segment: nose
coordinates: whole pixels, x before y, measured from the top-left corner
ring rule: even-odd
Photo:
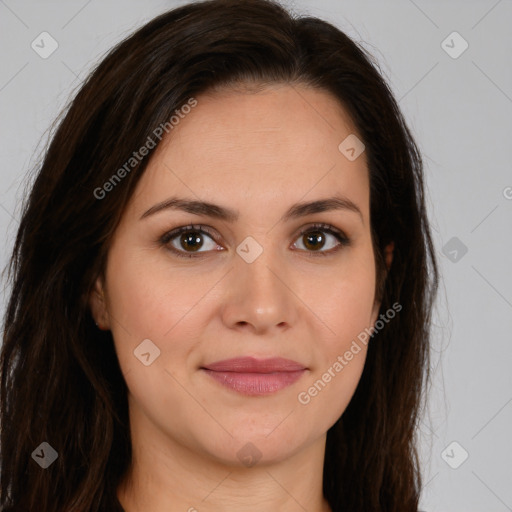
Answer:
[[[270,250],[265,250],[251,263],[236,255],[233,268],[227,277],[223,302],[222,315],[224,324],[231,329],[248,330],[258,334],[282,331],[291,327],[297,320],[300,301],[295,294],[292,273]]]

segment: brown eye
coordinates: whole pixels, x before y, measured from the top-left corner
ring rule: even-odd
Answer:
[[[191,250],[196,251],[202,247],[203,243],[202,236],[194,232],[192,232],[196,234],[185,233],[180,235],[179,242],[182,248]]]
[[[326,224],[317,224],[305,229],[301,231],[299,241],[295,242],[294,246],[314,256],[325,256],[330,255],[336,252],[342,247],[350,245],[350,239],[342,232],[330,225]]]
[[[220,247],[213,239],[213,234],[210,234],[206,227],[189,225],[175,229],[163,235],[160,239],[161,244],[168,247],[174,253],[178,256],[191,258],[196,256],[200,256],[205,253]]]
[[[321,231],[313,231],[303,235],[303,241],[304,245],[307,249],[315,251],[321,249],[325,244],[326,238]]]

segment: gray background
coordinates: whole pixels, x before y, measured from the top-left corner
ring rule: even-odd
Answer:
[[[421,507],[428,512],[512,511],[512,376],[512,279],[510,270],[512,258],[512,182],[510,140],[512,133],[511,0],[451,1],[400,0],[396,1],[302,0],[283,2],[297,12],[307,12],[332,22],[371,51],[380,62],[381,69],[396,95],[424,155],[427,178],[429,209],[443,277],[435,316],[433,353],[433,380],[428,409],[420,427],[420,446],[424,477]],[[7,234],[1,246],[0,264],[5,265],[17,225],[22,180],[35,164],[47,141],[47,129],[92,67],[111,46],[153,16],[185,2],[156,0],[144,1],[30,1],[0,0],[0,32],[2,55],[0,74],[1,137],[0,172],[0,232]],[[46,30],[59,43],[56,51],[44,60],[30,46]],[[2,281],[1,313],[5,308],[6,292]],[[456,30],[463,39],[449,35]]]

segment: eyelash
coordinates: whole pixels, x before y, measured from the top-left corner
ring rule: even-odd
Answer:
[[[169,245],[170,241],[183,233],[191,231],[206,234],[215,240],[215,235],[207,226],[199,225],[188,225],[177,228],[165,233],[159,240],[160,244],[167,247],[170,251],[179,257],[188,258],[198,258],[203,256],[207,251],[200,253],[188,253],[180,251]],[[305,252],[312,257],[321,256],[329,256],[338,252],[338,250],[351,244],[351,240],[341,231],[331,225],[323,223],[316,223],[300,230],[298,237],[310,232],[321,231],[333,235],[340,243],[336,248],[325,251],[309,251],[299,250]]]

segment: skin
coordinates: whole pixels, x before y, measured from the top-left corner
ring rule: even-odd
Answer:
[[[367,350],[366,345],[306,406],[298,402],[298,393],[308,390],[349,347],[358,334],[375,323],[380,306],[375,301],[375,268],[369,217],[369,179],[365,154],[350,162],[337,147],[350,134],[357,133],[345,111],[330,94],[303,86],[275,85],[256,93],[231,90],[197,97],[198,104],[172,131],[159,147],[140,180],[113,239],[103,279],[99,277],[89,303],[100,329],[110,329],[129,391],[129,404],[134,462],[117,494],[126,512],[151,511],[330,511],[321,491],[326,433],[347,407],[361,377]],[[297,361],[309,368],[298,382],[271,395],[252,397],[227,389],[200,370],[201,365],[246,354],[259,358],[279,356]],[[149,208],[173,196],[206,201],[239,211],[239,218],[234,223],[170,208],[140,219]],[[362,215],[350,210],[331,210],[281,222],[281,217],[292,204],[326,198],[341,194],[357,205]],[[216,237],[202,233],[201,257],[184,259],[173,254],[168,247],[194,254],[177,236],[165,246],[157,241],[166,231],[191,224],[209,226]],[[325,240],[308,245],[300,230],[320,221],[341,230],[352,242],[339,248],[339,240],[322,230]],[[147,367],[134,356],[134,349],[147,338],[160,349],[160,356]],[[264,251],[249,264],[235,250],[250,235]],[[240,461],[236,453],[250,441],[262,456],[251,468]],[[391,247],[387,250],[387,264],[391,264]]]

